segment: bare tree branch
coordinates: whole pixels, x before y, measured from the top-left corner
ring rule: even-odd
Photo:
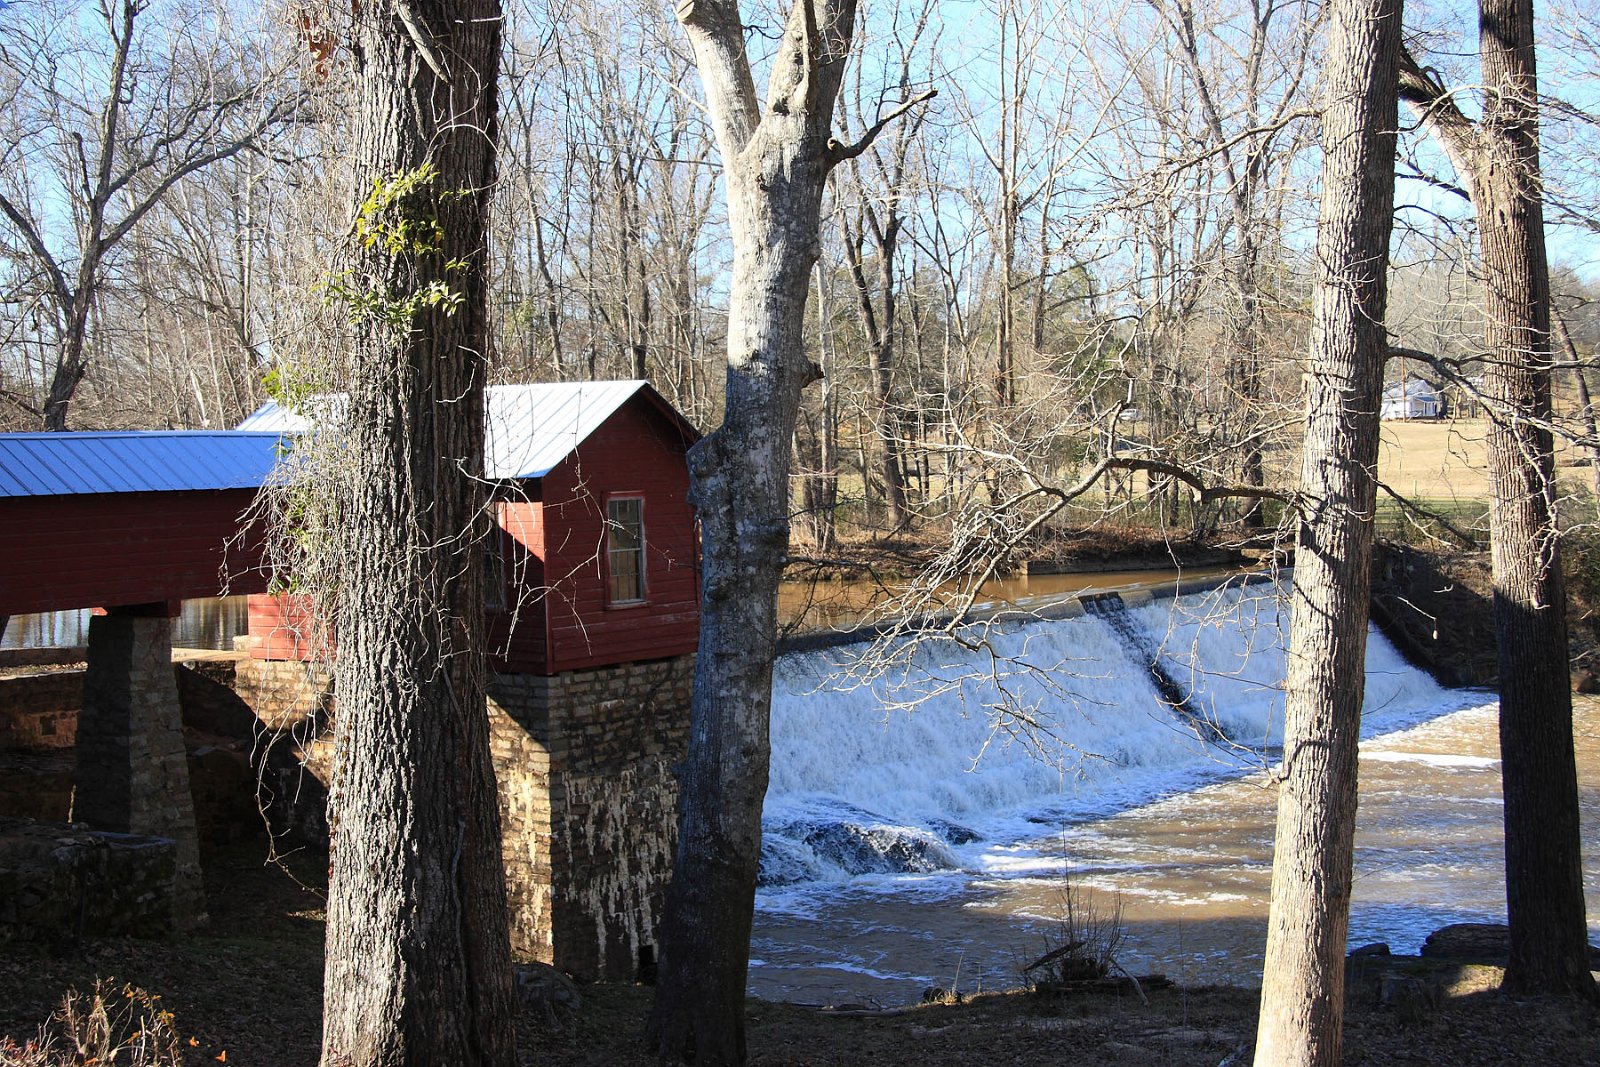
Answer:
[[[918,105],[934,99],[938,94],[937,88],[930,88],[916,96],[902,102],[878,120],[855,143],[844,145],[830,137],[827,147],[829,167],[835,166],[844,161],[858,157],[871,146],[886,126]]]

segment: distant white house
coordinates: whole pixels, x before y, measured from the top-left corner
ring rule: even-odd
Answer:
[[[1424,378],[1409,378],[1401,382],[1394,383],[1384,389],[1380,410],[1380,417],[1385,420],[1398,419],[1435,419],[1444,417],[1446,410],[1445,399],[1437,386]]]

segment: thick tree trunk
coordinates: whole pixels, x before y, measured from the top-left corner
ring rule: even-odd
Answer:
[[[62,432],[68,430],[68,416],[71,403],[88,370],[85,357],[88,327],[88,300],[80,295],[66,311],[66,333],[61,342],[61,351],[55,366],[43,410],[43,430],[50,432]]]
[[[735,255],[729,317],[729,369],[724,423],[691,452],[693,496],[702,529],[702,623],[693,698],[690,749],[682,769],[678,851],[663,924],[661,974],[652,1034],[663,1050],[691,1056],[697,1064],[733,1064],[744,1060],[743,1014],[751,922],[761,843],[760,819],[768,775],[771,674],[776,635],[776,589],[788,546],[790,445],[802,388],[815,377],[804,350],[804,312],[816,240],[824,169],[797,157],[795,141],[774,141],[759,156],[749,151],[744,160],[760,165],[756,174],[735,170],[727,175],[734,220]]]
[[[1538,426],[1550,419],[1550,305],[1539,168],[1537,85],[1531,0],[1479,0],[1484,116],[1476,125],[1463,114],[1443,87],[1409,55],[1402,57],[1401,94],[1440,144],[1470,191],[1477,217],[1484,284],[1485,347],[1489,354],[1484,386],[1491,420],[1488,445],[1492,497],[1491,534],[1501,697],[1500,730],[1505,821],[1507,900],[1512,952],[1505,983],[1513,990],[1596,995],[1586,960],[1586,932],[1564,608],[1554,497],[1552,437]]]
[[[1341,0],[1331,5],[1323,133],[1324,154],[1308,405],[1292,605],[1283,766],[1277,818],[1272,895],[1255,1063],[1260,1067],[1332,1067],[1340,1062],[1343,1003],[1343,965],[1352,875],[1359,730],[1363,691],[1380,400],[1385,352],[1386,275],[1392,218],[1397,117],[1396,68],[1400,45],[1401,0]]]
[[[690,452],[692,490],[703,536],[701,637],[693,693],[689,750],[680,774],[680,828],[673,876],[662,921],[659,983],[648,1035],[662,1056],[703,1064],[737,1064],[745,1061],[744,1006],[754,894],[760,859],[762,805],[768,778],[771,677],[776,635],[776,589],[788,543],[791,445],[802,389],[820,373],[804,354],[804,315],[809,277],[820,248],[820,204],[828,172],[837,160],[827,134],[855,23],[853,0],[801,0],[790,13],[774,63],[766,109],[756,101],[738,5],[731,0],[701,0],[677,9],[695,52],[722,155],[734,256],[730,287],[726,401],[723,424]]]
[[[1540,183],[1532,0],[1480,0],[1480,43],[1485,105],[1474,191],[1484,269],[1485,345],[1490,354],[1484,387],[1497,408],[1487,440],[1494,506],[1490,523],[1501,686],[1500,726],[1505,817],[1507,901],[1512,950],[1504,986],[1520,992],[1595,994],[1588,963],[1565,612],[1555,502],[1553,443],[1546,426],[1551,414],[1549,286]]]
[[[509,956],[497,805],[482,691],[480,545],[486,522],[481,485],[486,337],[486,216],[493,180],[500,13],[494,0],[392,0],[359,7],[354,45],[358,77],[355,200],[367,199],[355,232],[361,239],[342,278],[361,295],[349,304],[356,335],[349,374],[348,475],[343,487],[339,555],[335,828],[328,911],[322,1063],[327,1067],[376,1064],[509,1064],[514,1060]],[[386,206],[372,204],[410,180],[415,187]]]
[[[682,769],[678,851],[663,924],[661,976],[651,1034],[661,1048],[703,1064],[732,1064],[744,1061],[743,1014],[751,923],[761,844],[760,818],[768,775],[771,674],[776,635],[776,590],[788,546],[790,445],[802,388],[816,376],[804,352],[804,312],[816,247],[825,168],[802,155],[802,130],[752,145],[727,176],[735,246],[729,317],[729,365],[724,423],[691,453],[693,495],[703,537],[701,637],[693,697],[690,749]]]

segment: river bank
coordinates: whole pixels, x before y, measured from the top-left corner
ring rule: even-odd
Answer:
[[[258,852],[239,848],[214,860],[208,872],[212,925],[196,935],[165,942],[122,939],[82,944],[53,953],[13,944],[0,960],[0,1039],[28,1040],[70,987],[86,991],[98,977],[130,982],[160,996],[160,1008],[173,1014],[185,1064],[308,1067],[316,1063],[320,1028],[322,908],[314,864],[291,862],[304,884],[276,868],[262,866]],[[753,999],[746,1008],[751,1067],[948,1067],[1065,1062],[1085,1067],[1161,1064],[1170,1067],[1214,1067],[1250,1044],[1255,1028],[1256,993],[1222,986],[1150,990],[1145,1001],[1132,994],[1063,996],[1014,991],[884,1013],[851,1009],[824,1011]],[[1355,1067],[1411,1063],[1493,1067],[1600,1064],[1600,1010],[1568,1001],[1502,997],[1495,966],[1439,966],[1435,1002],[1382,1005],[1359,989],[1351,996],[1345,1030],[1345,1065]],[[526,1009],[518,1017],[519,1063],[573,1067],[653,1067],[657,1062],[640,1041],[653,992],[646,986],[613,984],[580,987],[581,1006],[559,1011],[554,1026],[540,1007]]]
[[[1234,903],[1215,896],[1180,926],[1179,951],[1146,944],[1129,969],[1166,972],[1181,988],[1150,992],[1148,1004],[1133,995],[1059,997],[993,992],[959,1005],[916,1006],[890,1012],[826,1012],[776,1002],[778,997],[836,1003],[871,999],[826,990],[816,996],[777,991],[749,1003],[751,1063],[776,1065],[1032,1063],[1048,1056],[1089,1064],[1161,1063],[1213,1067],[1248,1043],[1254,1029],[1255,995],[1219,968],[1181,961],[1207,929],[1212,951],[1249,955],[1256,935],[1230,929],[1213,907]],[[54,947],[9,944],[0,965],[0,1034],[24,1041],[70,987],[82,990],[109,976],[148,988],[176,1018],[188,1061],[291,1065],[315,1063],[320,1014],[322,907],[318,863],[293,863],[299,882],[261,864],[263,848],[253,846],[206,858],[212,925],[200,934],[164,942],[117,940]],[[1600,1017],[1589,1007],[1499,998],[1497,969],[1479,966],[1442,976],[1435,1003],[1383,1007],[1364,994],[1352,998],[1345,1063],[1600,1064]],[[653,1064],[638,1042],[651,994],[639,986],[600,986],[581,989],[585,1006],[551,1028],[537,1009],[521,1019],[524,1063]],[[1182,864],[1130,852],[1127,826],[1148,814],[1118,813],[1096,825],[1075,856],[1113,893],[1146,887],[1169,892]],[[1492,751],[1412,738],[1382,751],[1377,768],[1391,770],[1393,794],[1418,793],[1413,775],[1438,772],[1441,778],[1494,774]],[[991,929],[974,937],[932,935],[945,959],[907,976],[948,985],[973,990],[976,946],[1011,953],[1010,967],[981,983],[985,991],[1013,985],[1031,944],[1007,945]],[[1466,826],[1476,835],[1497,825],[1491,792],[1476,791]],[[1424,822],[1413,839],[1379,843],[1398,855],[1417,856],[1422,843],[1452,843]],[[1425,900],[1439,895],[1414,880],[1412,870],[1387,866],[1389,896],[1403,883]],[[1456,860],[1492,879],[1498,867],[1494,857]],[[1085,695],[1084,708],[1132,706],[1122,697]],[[860,947],[864,935],[819,929],[814,934]],[[1228,874],[1240,868],[1235,855],[1206,865]],[[1270,804],[1243,834],[1264,832]],[[1101,670],[1080,679],[1084,687],[1107,682]],[[1216,844],[1205,823],[1188,828]],[[1194,821],[1187,807],[1170,825]],[[1105,849],[1098,858],[1083,851],[1085,845]]]

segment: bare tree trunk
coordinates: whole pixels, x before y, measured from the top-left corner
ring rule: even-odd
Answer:
[[[1547,426],[1551,413],[1549,283],[1542,210],[1532,0],[1480,0],[1480,51],[1486,95],[1482,122],[1483,148],[1474,188],[1485,277],[1484,306],[1488,360],[1484,388],[1503,412],[1491,420],[1488,443],[1492,491],[1491,538],[1501,690],[1500,725],[1505,816],[1507,903],[1512,948],[1504,986],[1520,992],[1596,994],[1588,962],[1565,611],[1555,500],[1553,441]]]
[[[81,283],[94,284],[95,265],[83,272],[88,278],[80,278],[80,286],[65,310],[66,327],[43,409],[43,429],[52,432],[61,432],[67,429],[68,410],[78,387],[88,372],[88,363],[85,357],[88,326],[89,301]]]
[[[0,185],[0,228],[6,231],[6,254],[38,286],[55,335],[52,359],[41,359],[39,421],[45,430],[65,430],[74,398],[93,365],[91,327],[101,317],[108,263],[143,220],[180,182],[257,144],[295,109],[294,102],[279,94],[278,72],[258,62],[264,51],[252,47],[247,55],[225,55],[221,38],[186,31],[188,16],[138,0],[107,0],[74,12],[68,29],[57,12],[46,8],[7,11],[5,65],[7,127],[0,134],[8,179]]]
[[[558,287],[551,271],[543,236],[542,221],[535,218],[532,226],[539,269],[544,286],[544,319],[550,334],[551,351],[550,358],[553,377],[558,382],[565,380],[566,373],[563,340],[562,313]]]
[[[1492,497],[1491,537],[1501,698],[1500,725],[1506,849],[1507,908],[1512,951],[1504,985],[1520,992],[1596,994],[1588,963],[1565,611],[1556,513],[1552,435],[1546,428],[1552,412],[1550,372],[1550,293],[1544,235],[1538,139],[1538,99],[1531,0],[1480,0],[1480,51],[1485,99],[1483,119],[1476,125],[1466,118],[1443,87],[1408,55],[1402,58],[1401,93],[1448,155],[1470,192],[1478,222],[1483,267],[1489,462]]]
[[[856,225],[845,222],[848,261],[857,296],[857,312],[866,337],[872,393],[872,420],[890,527],[898,530],[907,520],[905,481],[893,405],[893,371],[897,333],[897,299],[894,261],[901,221],[896,205],[889,205],[887,219],[880,222],[870,205],[863,205]],[[878,303],[873,301],[873,287],[867,280],[864,249],[869,227],[878,258],[877,275]]]
[[[487,351],[486,218],[494,178],[495,90],[501,20],[496,0],[394,0],[357,9],[354,46],[359,94],[354,146],[358,238],[344,279],[362,295],[349,304],[356,342],[349,374],[349,474],[341,501],[338,639],[334,865],[329,889],[322,1061],[325,1067],[401,1064],[509,1064],[514,1061],[509,956],[498,813],[483,697],[481,547],[486,521],[482,487],[483,395]]]
[[[1563,315],[1552,310],[1553,324],[1565,355],[1571,366],[1578,393],[1583,432],[1589,442],[1600,441],[1600,431],[1597,427],[1595,411],[1587,377],[1587,369],[1579,356]],[[1595,510],[1600,514],[1600,444],[1590,444],[1587,448],[1589,454]]]
[[[1396,71],[1400,46],[1401,0],[1339,0],[1331,5],[1323,130],[1324,152],[1307,420],[1299,506],[1287,687],[1284,756],[1278,808],[1271,905],[1255,1063],[1260,1067],[1333,1067],[1340,1062],[1344,955],[1352,877],[1359,729],[1363,692],[1381,392],[1385,352],[1386,275],[1392,222],[1397,119]]]
[[[820,392],[818,419],[814,434],[814,453],[808,461],[812,468],[806,481],[806,507],[813,533],[813,541],[818,551],[825,553],[833,550],[837,536],[838,480],[838,402],[831,379],[834,363],[830,329],[829,288],[821,265],[814,270],[817,291],[819,332],[817,345],[823,376]]]
[[[791,443],[802,389],[821,373],[806,357],[803,332],[809,277],[820,250],[820,206],[828,172],[866,146],[841,146],[829,138],[829,127],[855,28],[855,0],[801,0],[792,9],[774,58],[766,108],[757,99],[736,0],[698,0],[677,10],[693,47],[722,156],[734,254],[729,301],[726,405],[723,424],[690,451],[692,490],[703,533],[701,637],[693,694],[689,751],[681,770],[680,828],[673,876],[663,918],[659,984],[648,1036],[662,1055],[701,1064],[736,1064],[745,1061],[744,1007],[754,895],[760,858],[762,805],[768,778],[771,678],[776,632],[776,589],[788,542]]]
[[[1265,486],[1265,470],[1262,444],[1254,429],[1264,397],[1264,362],[1261,350],[1259,252],[1255,238],[1249,229],[1253,220],[1248,209],[1236,212],[1242,246],[1238,253],[1240,261],[1234,280],[1240,305],[1228,330],[1229,368],[1236,375],[1235,398],[1243,414],[1241,427],[1248,436],[1241,461],[1241,477],[1244,484],[1257,487]],[[1265,527],[1264,502],[1260,497],[1245,500],[1241,521],[1245,530],[1258,531]]]

